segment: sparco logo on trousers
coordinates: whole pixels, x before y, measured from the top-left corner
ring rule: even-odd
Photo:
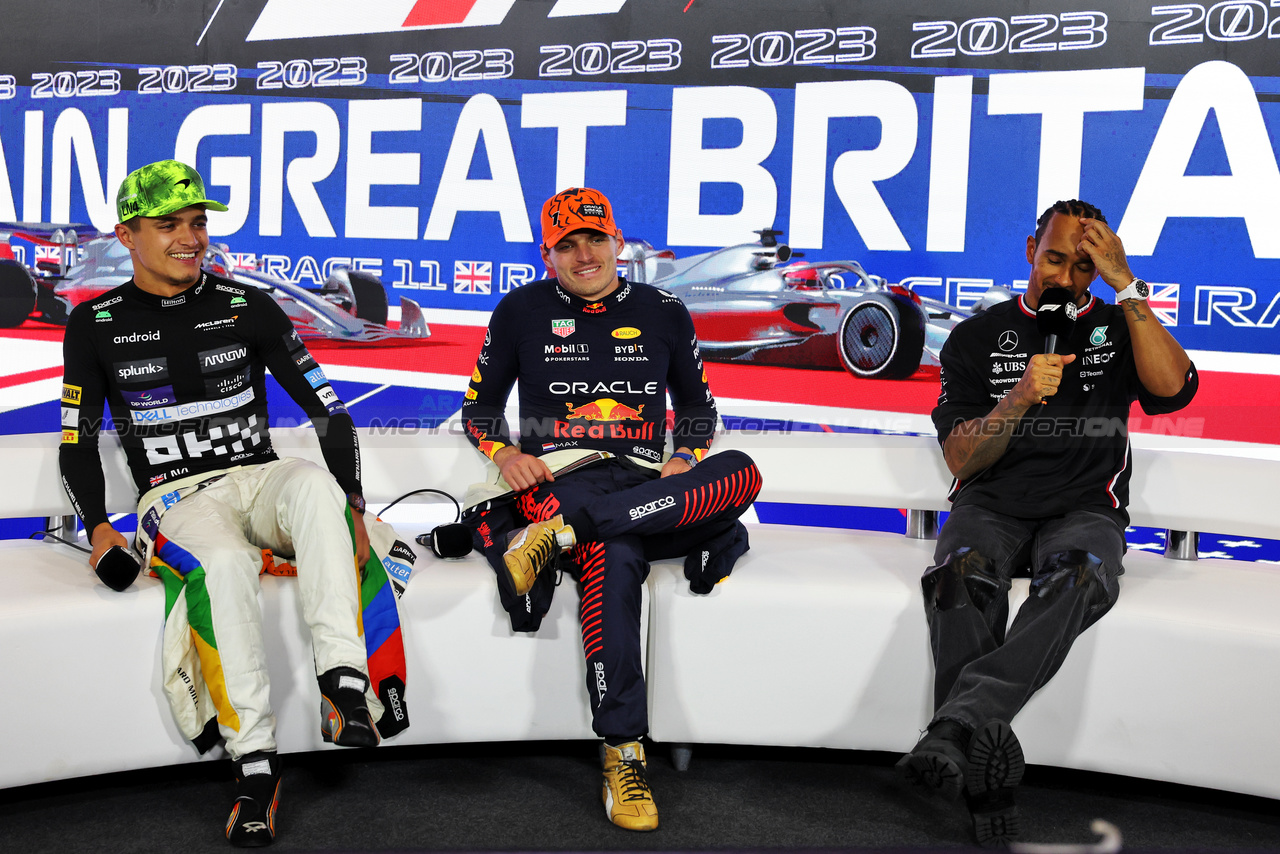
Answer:
[[[629,515],[632,520],[638,519],[667,508],[674,506],[676,502],[675,498],[671,496],[667,496],[634,508],[630,508]]]

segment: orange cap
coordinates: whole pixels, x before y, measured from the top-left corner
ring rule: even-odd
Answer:
[[[543,246],[549,249],[565,235],[581,229],[589,229],[601,232],[621,240],[623,235],[615,222],[609,200],[599,191],[588,188],[569,188],[553,196],[544,203],[541,222]]]

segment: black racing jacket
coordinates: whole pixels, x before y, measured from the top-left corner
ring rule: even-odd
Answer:
[[[461,410],[468,439],[489,457],[513,440],[503,412],[513,384],[519,379],[519,443],[524,453],[539,456],[552,451],[574,448],[601,450],[658,463],[662,460],[666,439],[668,390],[674,411],[673,446],[689,448],[699,460],[710,447],[718,417],[689,313],[679,298],[659,289],[622,280],[618,289],[600,301],[588,302],[562,289],[554,278],[535,282],[508,293],[495,309]]]
[[[344,491],[361,493],[358,444],[352,419],[292,326],[285,312],[264,292],[204,272],[201,281],[175,297],[165,298],[140,290],[132,280],[71,312],[64,338],[64,372],[62,392],[60,464],[64,486],[88,531],[107,520],[104,482],[98,448],[98,436],[109,423],[119,436],[140,495],[171,480],[242,465],[254,465],[277,459],[269,436],[265,376],[266,369],[313,420],[327,465]],[[111,420],[104,419],[104,402]]]

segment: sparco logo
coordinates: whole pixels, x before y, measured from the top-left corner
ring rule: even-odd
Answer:
[[[122,301],[123,297],[121,296],[117,296],[113,298],[99,303],[91,305],[95,311],[100,311],[109,307]]]
[[[604,673],[604,667],[602,662],[596,661],[594,665],[595,678],[598,695],[598,700],[602,700],[607,692],[607,686]]]
[[[629,510],[630,519],[635,520],[675,505],[676,501],[673,496],[667,496]]]
[[[148,332],[117,336],[113,338],[114,343],[119,344],[128,343],[151,342],[160,340],[160,330],[153,330]]]
[[[394,686],[387,689],[387,697],[391,707],[391,711],[396,721],[404,721],[404,713],[398,691]]]
[[[222,291],[238,296],[244,296],[246,292],[242,289],[226,286],[219,283],[215,285],[215,289]]]

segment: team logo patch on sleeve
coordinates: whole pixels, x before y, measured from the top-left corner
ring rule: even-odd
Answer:
[[[305,374],[305,377],[312,388],[317,388],[327,382],[328,382],[321,368],[318,367]]]
[[[72,429],[63,429],[61,432],[61,444],[78,444],[78,439],[79,435],[78,430]]]
[[[82,387],[63,383],[62,387],[61,398],[62,402],[76,406],[80,405],[82,394]]]

